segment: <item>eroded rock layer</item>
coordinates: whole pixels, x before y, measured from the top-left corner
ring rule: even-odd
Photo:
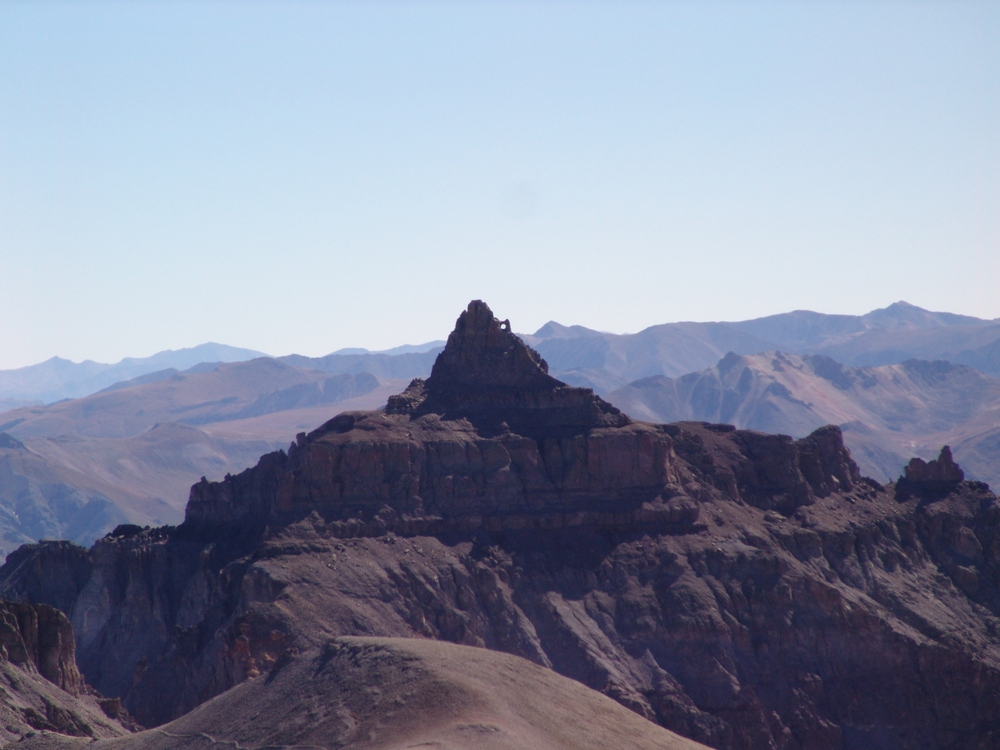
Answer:
[[[457,325],[430,378],[414,384],[380,412],[344,414],[238,476],[194,486],[183,526],[158,529],[121,528],[88,551],[62,542],[24,546],[0,569],[0,594],[64,608],[76,628],[80,666],[90,683],[118,697],[148,726],[174,719],[230,687],[274,669],[290,656],[342,635],[425,637],[507,651],[574,678],[671,730],[718,748],[805,750],[825,748],[990,748],[1000,743],[1000,505],[985,485],[962,481],[944,455],[931,471],[913,467],[905,493],[860,477],[836,427],[824,428],[801,440],[697,423],[654,425],[632,422],[589,392],[551,380],[542,361],[481,303],[472,303]]]
[[[46,604],[0,601],[0,742],[4,746],[41,731],[68,736],[94,739],[127,735],[134,724],[117,699],[104,699],[87,685],[76,664],[74,633],[69,621],[62,612]]]

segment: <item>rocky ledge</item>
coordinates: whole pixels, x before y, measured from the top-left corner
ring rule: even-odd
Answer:
[[[121,527],[87,550],[62,542],[26,546],[10,556],[0,573],[0,595],[63,608],[76,629],[81,671],[103,693],[118,696],[148,726],[168,721],[241,682],[272,672],[297,654],[344,635],[433,638],[514,653],[595,688],[653,722],[719,749],[758,750],[993,748],[1000,739],[1000,505],[985,485],[964,481],[946,451],[936,462],[912,464],[902,481],[885,487],[860,475],[834,426],[800,440],[698,423],[654,425],[631,421],[585,389],[571,388],[549,377],[544,362],[479,301],[462,314],[429,379],[415,382],[379,412],[343,414],[237,476],[194,486],[184,524],[176,528]]]

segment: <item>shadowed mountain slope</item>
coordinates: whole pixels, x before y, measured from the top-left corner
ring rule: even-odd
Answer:
[[[704,746],[671,733],[578,683],[515,656],[445,643],[413,639],[340,638],[315,651],[290,657],[268,675],[242,684],[167,725],[126,738],[86,744],[96,750],[143,747],[149,750],[193,750],[228,745],[240,747],[334,747],[346,750],[390,750],[407,747],[489,750],[706,750]],[[27,750],[82,747],[70,738],[49,736],[32,738],[21,745]]]
[[[253,464],[261,454],[287,445],[299,431],[310,430],[329,418],[332,404],[375,405],[398,387],[386,386],[368,373],[334,375],[295,368],[265,357],[245,362],[197,367],[182,373],[170,370],[143,376],[81,399],[17,410],[0,415],[5,432],[0,432],[0,556],[20,545],[43,538],[63,538],[87,544],[121,523],[156,525],[180,522],[191,484],[204,476],[219,478]],[[376,401],[363,400],[372,392]]]
[[[698,423],[659,425],[632,421],[588,391],[553,381],[539,355],[526,347],[479,301],[461,315],[429,379],[412,383],[382,411],[344,413],[238,475],[193,486],[183,525],[156,529],[120,528],[87,550],[65,542],[28,545],[11,554],[0,572],[0,595],[62,607],[75,625],[81,671],[104,693],[118,696],[147,726],[170,722],[229,689],[262,690],[295,660],[343,635],[428,638],[508,652],[570,677],[671,730],[723,750],[992,749],[1000,738],[1000,502],[983,484],[965,481],[946,450],[934,461],[909,463],[903,482],[887,486],[862,478],[836,426],[824,427],[801,439]]]
[[[884,482],[895,478],[911,456],[933,457],[942,444],[956,445],[956,455],[973,478],[1000,486],[1000,451],[990,451],[990,440],[1000,428],[1000,381],[970,368],[942,361],[930,362],[915,360],[880,367],[848,368],[827,357],[769,352],[750,356],[728,355],[712,368],[675,379],[656,377],[639,380],[608,395],[609,399],[635,418],[666,422],[692,420],[727,423],[743,428],[803,437],[824,424],[841,424],[847,443],[863,472]]]
[[[177,373],[151,382],[127,383],[77,400],[5,412],[0,429],[20,439],[72,434],[90,437],[120,438],[141,434],[162,421],[196,425],[253,417],[272,412],[315,405],[327,405],[362,395],[378,387],[379,381],[368,373],[335,375],[297,368],[269,358],[260,358],[244,362],[225,364],[203,371]]]

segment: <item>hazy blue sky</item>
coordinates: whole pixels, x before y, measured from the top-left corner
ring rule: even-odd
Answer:
[[[443,337],[470,298],[484,298],[518,330],[532,331],[550,319],[624,333],[666,321],[744,319],[798,308],[859,314],[902,298],[923,307],[1000,318],[1000,2],[339,3],[0,3],[0,368],[61,356],[109,361],[213,340],[274,353],[323,354],[346,345],[376,348]]]

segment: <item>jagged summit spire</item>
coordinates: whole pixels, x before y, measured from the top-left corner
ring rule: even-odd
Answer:
[[[480,300],[473,300],[459,317],[444,349],[436,360],[426,385],[429,394],[445,396],[466,390],[546,391],[566,385],[548,374],[548,365],[537,352],[527,345],[510,330],[509,320],[499,321],[486,303]]]
[[[403,393],[389,398],[387,413],[422,415],[426,413],[438,413],[448,417],[465,417],[487,431],[506,429],[532,435],[577,432],[598,426],[621,426],[631,421],[617,409],[596,396],[591,389],[571,387],[548,374],[548,366],[541,356],[512,332],[509,320],[497,320],[487,303],[474,299],[459,317],[427,380],[415,379]]]

